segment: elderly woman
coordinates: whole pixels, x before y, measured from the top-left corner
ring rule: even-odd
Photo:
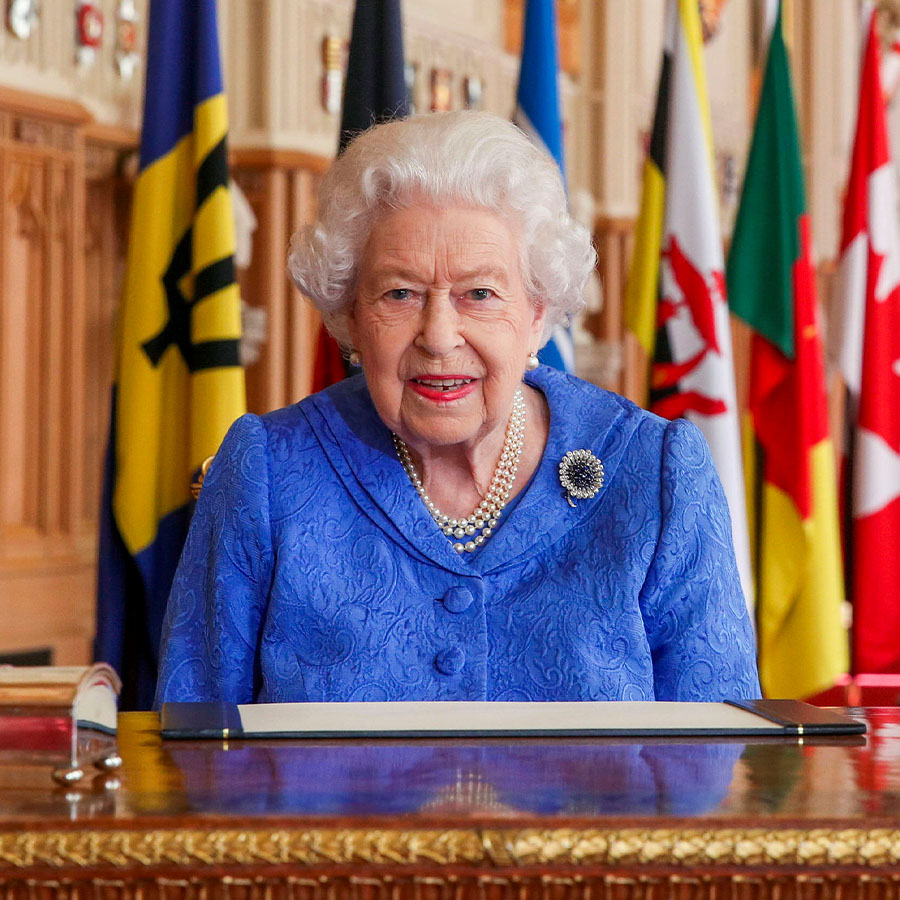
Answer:
[[[245,416],[232,426],[206,478],[168,606],[157,701],[562,700],[712,700],[758,696],[753,637],[736,570],[727,506],[704,440],[691,424],[662,421],[615,395],[539,364],[535,355],[554,327],[577,312],[594,257],[588,233],[569,217],[559,171],[514,126],[484,113],[429,115],[377,127],[359,136],[322,179],[317,221],[295,237],[289,264],[293,277],[364,374],[265,417]]]

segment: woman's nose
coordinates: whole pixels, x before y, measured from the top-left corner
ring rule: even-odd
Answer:
[[[416,343],[419,348],[436,357],[444,356],[464,343],[460,327],[460,316],[448,293],[437,295],[430,295],[425,302],[422,312],[421,327]]]

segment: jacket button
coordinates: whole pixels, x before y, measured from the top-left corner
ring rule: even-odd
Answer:
[[[465,664],[465,652],[460,646],[454,646],[445,649],[437,653],[434,662],[436,668],[444,675],[454,675],[460,672]]]
[[[472,592],[466,587],[459,586],[450,588],[445,594],[443,598],[444,605],[448,611],[455,614],[464,612],[470,606],[474,599]]]

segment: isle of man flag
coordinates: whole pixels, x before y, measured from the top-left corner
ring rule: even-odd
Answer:
[[[840,339],[839,362],[848,390],[848,422],[851,430],[848,474],[850,520],[846,535],[849,586],[853,607],[853,667],[858,672],[900,672],[900,222],[897,179],[890,152],[880,72],[880,50],[876,18],[870,5],[863,10],[865,42],[863,54],[858,117],[843,223],[835,335]]]

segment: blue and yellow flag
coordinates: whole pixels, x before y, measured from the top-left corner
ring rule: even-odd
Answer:
[[[521,64],[514,121],[533,141],[555,159],[565,180],[563,134],[558,85],[559,68],[558,61],[556,9],[555,0],[526,0]],[[541,362],[571,373],[575,371],[574,346],[569,329],[558,325],[553,331],[551,338],[538,354]]]
[[[106,472],[100,546],[96,656],[113,664],[124,678],[123,705],[149,709],[154,693],[159,635],[167,598],[189,521],[191,482],[203,459],[215,453],[231,422],[245,411],[244,374],[239,362],[240,304],[233,263],[235,241],[226,147],[227,113],[219,60],[215,0],[150,0],[145,100],[139,175],[134,189],[128,258],[118,322],[117,361]]]

